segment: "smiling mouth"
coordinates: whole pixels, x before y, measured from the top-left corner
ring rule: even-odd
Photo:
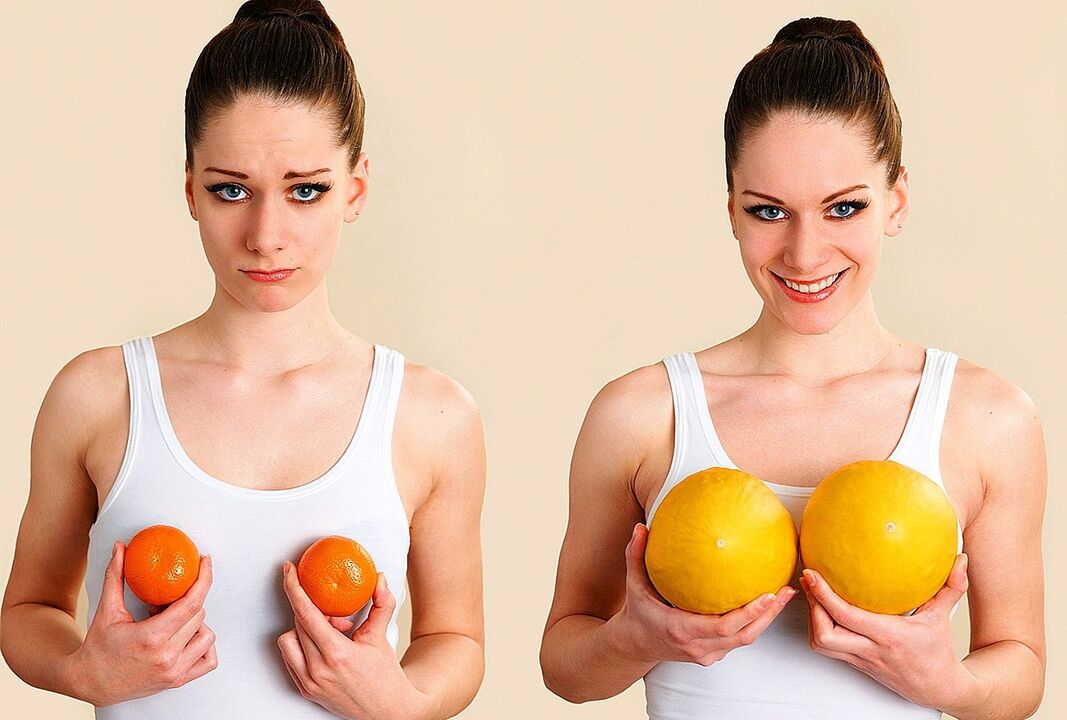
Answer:
[[[784,278],[772,272],[778,280],[794,291],[805,294],[816,294],[835,284],[838,280],[848,270],[846,269],[818,280],[802,283]]]

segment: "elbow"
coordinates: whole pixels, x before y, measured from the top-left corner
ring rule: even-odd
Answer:
[[[560,672],[551,661],[546,652],[542,649],[540,661],[543,683],[548,690],[565,701],[576,704],[581,704],[593,700],[602,699],[587,692],[582,692],[583,689],[576,684],[573,677],[568,677],[566,673]]]

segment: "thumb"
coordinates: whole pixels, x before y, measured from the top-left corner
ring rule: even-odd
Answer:
[[[384,573],[379,572],[372,600],[372,606],[365,621],[359,627],[356,635],[379,635],[384,638],[389,623],[396,605],[395,598],[389,589]]]
[[[107,613],[107,617],[112,620],[132,620],[132,616],[124,605],[124,563],[125,545],[120,541],[116,541],[113,546],[112,557],[105,569],[99,606]]]
[[[649,579],[645,562],[645,553],[649,530],[646,525],[639,523],[635,526],[625,552],[627,583],[638,589],[645,589],[651,591],[651,583]]]
[[[945,585],[928,601],[919,608],[915,613],[938,611],[948,615],[953,607],[962,597],[967,590],[969,585],[967,575],[968,557],[962,553],[957,555]]]

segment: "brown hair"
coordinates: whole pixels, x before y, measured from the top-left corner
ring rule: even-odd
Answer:
[[[859,120],[867,128],[873,160],[885,163],[887,187],[892,187],[899,173],[902,144],[901,121],[880,56],[854,22],[813,16],[792,21],[779,30],[771,44],[755,55],[738,73],[725,116],[726,171],[728,191],[733,192],[732,170],[737,164],[747,134],[758,129],[777,111],[798,111],[818,117],[837,116],[848,122]]]
[[[208,122],[243,94],[258,95],[284,103],[303,102],[328,113],[335,123],[337,146],[348,146],[349,171],[353,168],[361,150],[364,126],[364,98],[355,74],[354,66],[340,31],[317,0],[248,0],[238,10],[233,21],[212,38],[202,50],[192,70],[185,95],[185,126],[186,160],[193,167],[193,152]]]

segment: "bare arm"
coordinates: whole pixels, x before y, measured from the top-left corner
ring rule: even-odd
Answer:
[[[398,421],[401,443],[424,445],[419,454],[427,458],[432,479],[427,497],[413,514],[408,562],[408,578],[412,611],[411,642],[400,663],[413,686],[431,698],[435,717],[454,717],[473,700],[484,674],[484,637],[480,519],[486,472],[484,437],[481,419],[473,400],[462,387],[437,372],[424,368],[413,368],[413,380],[422,375],[425,389],[422,400],[410,402],[402,395]]]
[[[28,684],[100,705],[104,705],[180,686],[215,669],[214,635],[203,622],[202,603],[210,583],[210,569],[203,572],[188,595],[150,620],[137,624],[123,605],[122,547],[120,542],[107,569],[99,608],[85,637],[76,621],[77,598],[86,570],[89,529],[96,518],[97,502],[95,488],[84,466],[91,433],[108,402],[123,394],[125,376],[119,347],[84,352],[58,372],[41,405],[31,443],[31,476],[29,497],[20,527],[10,580],[5,593],[0,624],[0,648],[11,669]]]
[[[31,441],[30,492],[19,530],[10,580],[4,596],[0,640],[3,656],[14,673],[30,685],[84,700],[65,673],[63,661],[80,647],[83,635],[76,621],[77,601],[87,562],[88,533],[97,513],[95,489],[83,464],[93,409],[83,390],[95,376],[92,359],[85,354],[71,361],[56,376],[46,394],[38,414]]]
[[[301,588],[291,563],[286,563],[284,587],[293,608],[295,627],[278,637],[278,644],[291,678],[303,696],[339,716],[379,720],[439,720],[457,714],[471,702],[481,682],[484,668],[480,520],[485,478],[484,440],[480,418],[470,395],[451,379],[426,367],[407,364],[394,430],[392,459],[398,484],[404,489],[405,510],[411,514],[408,574],[412,605],[411,643],[400,661],[387,638],[387,627],[397,602],[388,585],[399,586],[405,579],[380,575],[368,616],[349,638],[343,633],[353,625],[348,619],[326,618]]]
[[[963,720],[976,720],[1029,717],[1037,710],[1043,694],[1046,662],[1044,623],[1044,590],[1041,533],[1047,486],[1047,459],[1041,424],[1032,400],[1014,386],[985,371],[985,383],[975,390],[985,398],[978,431],[984,440],[973,445],[983,451],[980,470],[985,490],[981,510],[966,530],[965,541],[969,563],[969,602],[972,650],[961,663],[974,680],[969,692],[963,694],[959,704],[941,709]]]
[[[622,692],[664,659],[711,665],[734,648],[752,643],[794,595],[792,589],[782,588],[774,599],[759,599],[723,616],[702,616],[665,605],[650,583],[644,566],[645,512],[635,492],[635,482],[651,448],[670,443],[673,411],[665,370],[660,365],[640,369],[607,385],[593,401],[578,437],[571,466],[569,523],[560,556],[554,597],[541,646],[541,664],[546,687],[573,703],[606,698]]]
[[[1045,457],[1039,422],[1031,401],[1017,389],[981,368],[961,373],[958,396],[950,406],[950,420],[960,425],[952,432],[960,450],[978,461],[973,466],[984,487],[982,504],[965,529],[965,553],[957,556],[944,588],[909,616],[882,615],[858,608],[841,599],[816,572],[806,568],[803,582],[810,607],[810,644],[815,651],[850,664],[915,703],[947,712],[961,720],[1002,720],[1028,717],[1037,710],[1043,691],[1045,656],[1041,554],[1041,528],[1046,482]],[[952,606],[970,589],[971,653],[960,661],[953,648],[949,622]]]

